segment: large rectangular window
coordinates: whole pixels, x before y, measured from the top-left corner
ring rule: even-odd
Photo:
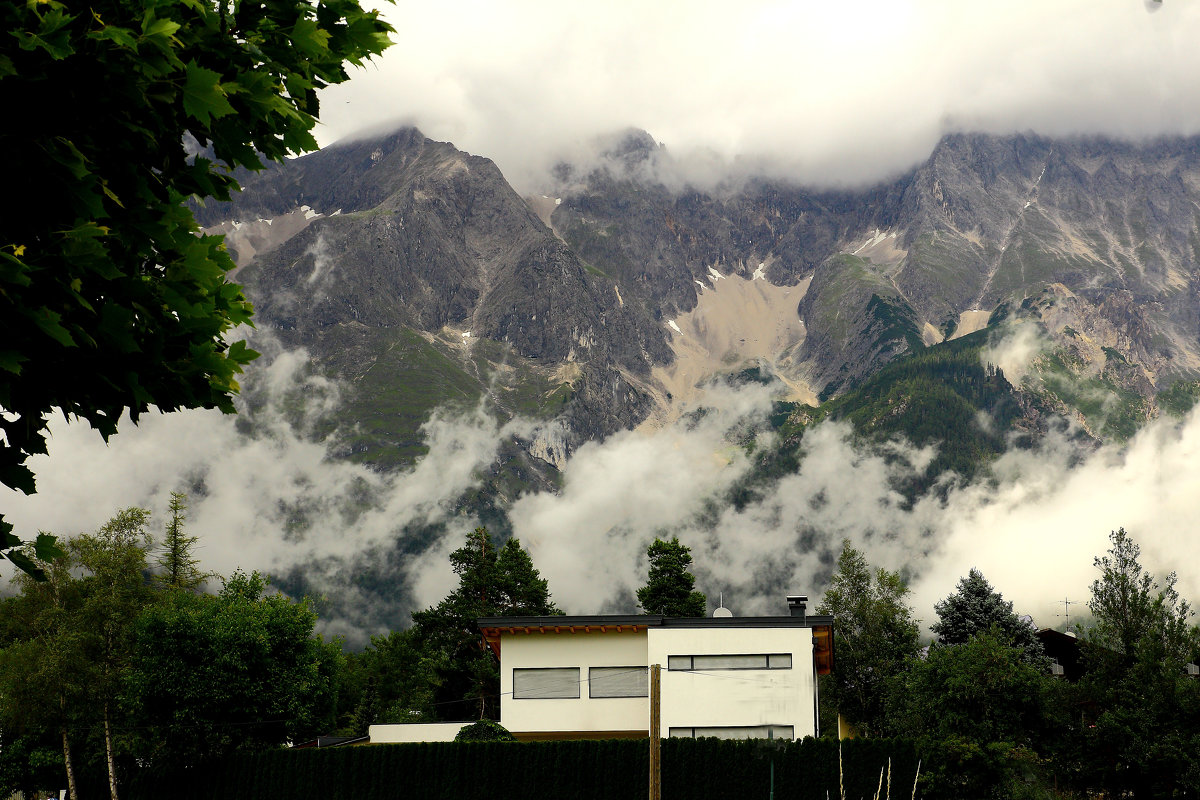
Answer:
[[[580,697],[580,668],[567,668],[513,669],[513,699],[575,699]]]
[[[595,698],[648,697],[648,669],[644,666],[629,666],[625,667],[590,667],[589,672],[589,696]]]
[[[713,737],[723,739],[794,739],[794,727],[790,725],[762,725],[758,726],[722,726],[690,727],[669,727],[669,736],[676,738],[696,738]]]
[[[792,669],[792,656],[788,653],[781,654],[736,654],[674,655],[668,656],[668,670],[677,671],[771,669]]]

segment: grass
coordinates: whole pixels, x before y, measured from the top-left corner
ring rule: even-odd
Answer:
[[[374,348],[374,360],[368,369],[354,380],[352,392],[346,403],[345,416],[357,421],[356,429],[342,440],[350,450],[350,460],[385,468],[409,465],[428,451],[419,429],[437,407],[463,411],[477,404],[484,390],[475,377],[466,372],[460,364],[415,332],[407,329],[390,329],[382,332]]]
[[[1113,381],[1104,374],[1086,377],[1081,374],[1086,365],[1078,355],[1066,348],[1061,348],[1043,356],[1035,362],[1035,369],[1047,398],[1078,411],[1093,434],[1118,441],[1128,441],[1151,415],[1149,400]],[[1128,363],[1116,351],[1106,347],[1104,351],[1115,368]]]
[[[1180,380],[1173,383],[1166,389],[1159,393],[1156,398],[1157,404],[1163,413],[1179,418],[1185,416],[1200,400],[1200,381],[1184,381]]]
[[[814,310],[818,328],[837,341],[848,340],[851,321],[843,311],[847,295],[853,291],[867,289],[875,290],[874,297],[891,296],[896,293],[889,283],[871,267],[870,263],[853,255],[840,254],[829,261],[832,277],[822,283],[819,287]]]

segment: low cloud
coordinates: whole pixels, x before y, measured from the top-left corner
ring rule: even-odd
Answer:
[[[322,94],[323,144],[369,129],[412,123],[430,136],[493,159],[522,192],[542,188],[549,165],[590,154],[594,137],[633,126],[647,130],[668,149],[684,172],[698,182],[713,182],[726,173],[764,172],[811,183],[853,184],[880,180],[922,161],[942,134],[953,131],[1014,132],[1031,130],[1048,135],[1105,134],[1132,138],[1200,132],[1200,50],[1200,5],[1167,1],[1152,15],[1140,0],[1019,0],[1001,5],[921,0],[859,0],[843,3],[780,2],[659,4],[460,1],[383,9],[397,27],[396,45],[346,83]]]
[[[516,429],[501,427],[482,407],[462,416],[433,415],[422,429],[429,452],[411,469],[387,475],[329,455],[330,442],[315,439],[313,431],[339,406],[340,389],[326,378],[310,374],[305,351],[282,351],[268,338],[254,342],[264,354],[247,379],[250,406],[238,418],[204,410],[145,414],[136,427],[126,419],[107,445],[86,424],[52,420],[49,454],[29,460],[38,478],[38,494],[26,497],[4,490],[5,515],[25,539],[42,529],[67,537],[98,528],[121,507],[140,505],[153,511],[152,531],[160,533],[172,491],[188,493],[187,530],[199,538],[197,553],[204,569],[228,575],[236,569],[257,570],[282,578],[302,574],[304,588],[321,596],[336,618],[325,619],[326,629],[362,644],[365,636],[385,630],[380,620],[403,619],[411,608],[385,610],[377,589],[364,589],[357,577],[372,569],[380,584],[395,583],[394,604],[402,598],[417,608],[439,600],[451,586],[452,576],[443,558],[438,570],[427,556],[410,563],[388,559],[406,529],[432,525],[458,534],[474,523],[457,515],[454,501],[478,481],[478,473],[495,459],[497,446]]]
[[[645,580],[644,548],[655,535],[677,535],[693,549],[698,584],[714,606],[719,592],[735,614],[783,614],[785,593],[806,592],[818,601],[844,538],[866,553],[872,564],[903,572],[911,582],[914,609],[926,625],[934,620],[933,607],[975,566],[1017,607],[1048,628],[1062,624],[1063,600],[1087,601],[1096,572],[1092,559],[1106,552],[1108,531],[1123,526],[1143,545],[1143,566],[1161,576],[1178,569],[1182,594],[1200,599],[1200,543],[1190,534],[1200,492],[1200,473],[1194,467],[1200,442],[1200,417],[1195,413],[1182,422],[1158,420],[1124,446],[1105,446],[1093,451],[1071,436],[1067,425],[1049,434],[1037,449],[1012,449],[994,464],[992,478],[965,485],[948,475],[945,498],[927,497],[909,508],[893,488],[901,479],[928,466],[931,451],[895,442],[884,448],[859,446],[847,425],[826,423],[811,430],[805,437],[798,471],[780,479],[762,498],[739,509],[724,504],[725,493],[749,466],[740,456],[715,470],[711,461],[726,445],[718,426],[686,430],[678,426],[648,437],[628,434],[579,450],[564,472],[566,487],[561,496],[539,495],[523,499],[513,510],[514,529],[531,548],[559,603],[574,612],[634,611],[633,590]]]
[[[736,509],[725,498],[752,467],[750,451],[771,444],[764,422],[771,408],[769,389],[754,384],[737,389],[714,385],[698,403],[703,410],[654,433],[626,432],[580,447],[564,465],[562,491],[519,497],[508,513],[514,533],[531,551],[559,606],[572,613],[635,612],[634,590],[645,581],[645,549],[654,536],[677,535],[693,549],[698,585],[714,606],[719,592],[735,614],[784,614],[783,594],[801,591],[818,602],[844,538],[865,551],[872,564],[903,572],[910,579],[916,613],[928,625],[934,607],[973,566],[1044,627],[1061,623],[1062,600],[1084,601],[1097,574],[1091,560],[1106,551],[1108,531],[1123,525],[1142,546],[1144,566],[1160,575],[1177,568],[1182,595],[1200,599],[1200,543],[1192,533],[1200,489],[1200,415],[1151,423],[1125,446],[1083,450],[1067,433],[1051,433],[1037,449],[1013,449],[994,463],[991,479],[963,485],[948,478],[943,498],[925,498],[909,508],[894,489],[900,479],[927,468],[933,451],[897,442],[865,449],[845,425],[825,423],[807,432],[797,468]],[[408,612],[435,603],[457,583],[446,557],[479,521],[458,511],[458,501],[492,464],[502,443],[531,433],[529,423],[499,425],[483,407],[461,416],[435,414],[423,428],[429,453],[410,469],[387,475],[331,456],[329,444],[312,437],[318,421],[336,415],[339,387],[309,373],[304,351],[269,351],[252,376],[255,409],[240,421],[211,411],[145,415],[139,426],[125,424],[108,445],[83,425],[54,421],[49,456],[33,459],[40,490],[34,497],[4,496],[5,513],[26,537],[40,528],[68,536],[95,529],[123,505],[151,507],[160,530],[171,490],[190,493],[188,530],[200,538],[202,566],[227,574],[238,567],[303,578],[303,586],[323,597],[323,628],[361,646],[369,635],[405,624]],[[297,396],[311,399],[309,413],[296,413]]]
[[[1004,335],[993,340],[981,350],[981,359],[984,365],[993,365],[1000,368],[1009,382],[1015,386],[1020,386],[1029,374],[1037,358],[1053,346],[1052,342],[1042,333],[1037,324],[1031,321],[1019,321],[1006,325]]]

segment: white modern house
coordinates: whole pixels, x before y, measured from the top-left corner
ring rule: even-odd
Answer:
[[[713,618],[679,618],[656,615],[606,616],[493,617],[477,620],[483,636],[501,663],[501,724],[520,739],[647,737],[650,732],[649,667],[660,664],[660,736],[795,739],[818,733],[817,676],[831,670],[833,657],[832,616],[807,616],[805,597],[789,597],[789,616],[735,617],[722,607]]]

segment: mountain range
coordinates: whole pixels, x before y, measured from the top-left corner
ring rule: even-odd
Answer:
[[[311,353],[312,368],[349,386],[336,451],[384,469],[408,463],[422,451],[418,426],[435,406],[492,400],[498,412],[541,421],[514,455],[532,479],[544,484],[577,446],[622,429],[678,416],[708,379],[754,366],[782,382],[787,399],[815,405],[851,390],[896,359],[1009,318],[1031,321],[1052,345],[1032,389],[1098,437],[1129,427],[1106,428],[1113,401],[1090,411],[1079,386],[1111,394],[1135,423],[1158,415],[1157,395],[1200,374],[1200,150],[1194,137],[1135,144],[1102,139],[1053,140],[1036,136],[952,135],[943,139],[924,163],[887,183],[859,189],[812,189],[764,179],[747,179],[705,192],[656,179],[670,153],[641,130],[619,136],[586,167],[560,163],[542,196],[520,197],[493,163],[407,129],[380,138],[346,142],[246,177],[235,201],[197,209],[208,231],[225,232],[263,327]]]
[[[338,387],[335,411],[323,406],[329,398],[289,394],[281,406],[303,419],[309,404],[325,409],[305,431],[323,443],[329,458],[351,460],[383,473],[409,470],[428,449],[423,425],[439,409],[483,412],[519,424],[506,429],[495,458],[455,508],[503,537],[514,531],[506,512],[522,494],[564,491],[561,471],[576,450],[625,430],[694,424],[706,413],[704,391],[715,383],[766,385],[775,401],[764,431],[730,430],[729,446],[749,456],[749,468],[711,507],[746,508],[800,470],[806,433],[826,419],[845,420],[868,448],[901,439],[935,454],[921,470],[900,471],[893,489],[906,503],[986,474],[991,461],[1013,447],[1034,447],[1053,429],[1085,449],[1128,439],[1151,419],[1188,412],[1200,393],[1200,138],[1148,142],[959,134],[945,137],[923,163],[877,186],[817,189],[764,178],[742,178],[703,191],[681,181],[669,150],[643,131],[629,130],[607,140],[586,163],[559,163],[538,192],[522,197],[493,163],[407,128],[385,136],[345,142],[241,178],[243,190],[229,203],[195,207],[208,232],[223,233],[256,311],[256,338],[307,354],[307,371]],[[424,549],[444,531],[437,522],[397,529],[395,552],[361,568],[354,583],[386,598],[383,625],[402,624],[407,594],[386,566]],[[250,376],[242,425],[252,433],[256,409],[278,388]],[[285,590],[308,591],[305,574],[279,576]]]

